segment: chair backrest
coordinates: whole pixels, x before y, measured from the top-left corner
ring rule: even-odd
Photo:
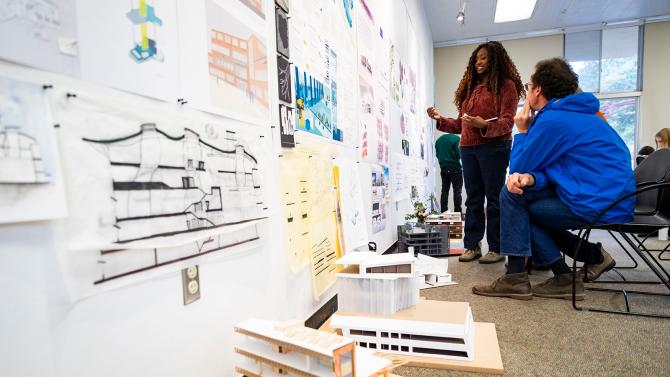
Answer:
[[[666,182],[670,180],[670,149],[666,148],[657,150],[644,159],[634,171],[637,184],[646,183],[655,183]],[[670,212],[670,208],[665,208],[670,202],[670,189],[666,188],[658,190],[652,190],[638,194],[636,197],[636,214],[641,215],[654,215],[661,210],[665,212]]]

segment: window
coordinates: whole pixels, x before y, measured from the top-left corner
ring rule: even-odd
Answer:
[[[627,145],[632,155],[636,153],[636,134],[639,100],[641,85],[641,70],[640,61],[642,43],[641,38],[641,27],[636,26],[575,33],[569,33],[565,35],[565,57],[578,75],[581,89],[587,92],[593,92],[601,103],[601,110],[607,119],[609,124],[616,130]]]
[[[205,169],[205,165],[204,161],[199,161],[198,165],[198,169],[200,170],[204,170]]]

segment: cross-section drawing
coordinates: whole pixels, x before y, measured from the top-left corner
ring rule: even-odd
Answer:
[[[113,185],[113,197],[115,216],[116,242],[121,243],[173,235],[250,222],[264,217],[265,206],[262,200],[258,161],[237,138],[234,132],[227,130],[223,145],[216,146],[202,140],[198,133],[185,127],[183,134],[178,136],[169,135],[152,123],[144,123],[137,133],[106,140],[82,139],[91,144],[109,159]]]

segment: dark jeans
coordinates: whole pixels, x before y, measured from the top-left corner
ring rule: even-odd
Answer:
[[[586,226],[589,222],[571,211],[558,197],[553,187],[539,191],[527,190],[521,195],[511,193],[504,187],[500,190],[501,228],[501,254],[515,256],[532,256],[535,265],[549,265],[561,259],[560,251],[572,256],[580,238],[567,230]],[[600,262],[601,254],[597,246],[589,242],[582,242],[577,260],[591,264]]]
[[[440,206],[442,212],[447,211],[448,205],[448,199],[450,188],[450,186],[453,186],[453,212],[461,212],[462,195],[463,177],[462,171],[458,170],[454,170],[443,166],[440,171],[442,183]]]
[[[467,197],[465,203],[466,208],[464,246],[467,249],[475,249],[479,241],[483,239],[485,229],[490,251],[500,252],[500,218],[499,199],[500,191],[504,184],[510,153],[511,141],[496,140],[479,145],[461,148],[461,156],[464,180]],[[486,215],[484,211],[484,201],[486,197]]]

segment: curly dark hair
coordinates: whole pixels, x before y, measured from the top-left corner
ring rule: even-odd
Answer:
[[[535,71],[531,77],[532,84],[541,87],[541,94],[548,100],[565,97],[569,95],[577,93],[579,89],[578,75],[573,70],[571,66],[562,58],[554,58],[539,61],[535,67]]]
[[[515,65],[509,57],[504,47],[498,42],[494,41],[481,44],[472,52],[465,72],[455,93],[454,104],[460,109],[462,105],[474,89],[476,85],[483,80],[476,71],[475,67],[477,54],[480,49],[486,48],[488,55],[488,72],[489,76],[487,88],[493,94],[494,104],[497,110],[498,93],[506,79],[512,80],[515,85],[517,93],[519,97],[525,97],[526,92],[517,69]]]

